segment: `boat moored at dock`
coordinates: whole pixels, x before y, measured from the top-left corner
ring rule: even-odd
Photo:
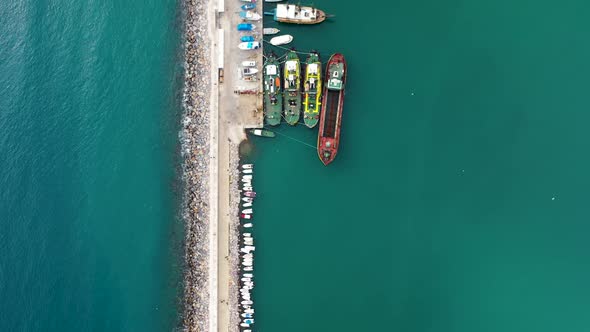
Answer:
[[[258,21],[261,19],[261,15],[252,11],[241,11],[239,15],[243,20],[252,21]]]
[[[255,29],[255,26],[253,24],[249,23],[241,23],[237,25],[237,30],[240,31],[251,31]]]
[[[263,89],[264,93],[263,100],[263,107],[265,119],[268,124],[272,126],[280,125],[281,119],[281,114],[283,106],[283,100],[281,88],[281,74],[279,61],[274,54],[270,54],[267,59],[264,65],[264,80]]]
[[[338,53],[332,55],[327,65],[321,109],[321,115],[317,147],[320,160],[326,165],[332,162],[336,156],[339,146],[340,134],[346,79],[346,64],[344,56]]]
[[[263,28],[263,35],[272,35],[276,34],[280,32],[280,30],[276,28]]]
[[[306,64],[304,82],[303,110],[304,112],[304,122],[307,127],[312,128],[317,125],[320,116],[321,94],[322,90],[321,63],[319,53],[311,52],[307,59]]]
[[[260,43],[255,41],[253,42],[243,42],[238,45],[239,49],[244,50],[254,50],[260,48]]]
[[[254,36],[248,35],[246,36],[244,36],[240,37],[240,41],[243,42],[254,42],[255,40]]]
[[[296,125],[299,120],[301,109],[301,102],[300,77],[301,73],[299,57],[295,51],[292,50],[287,53],[284,68],[284,94],[283,92],[284,115],[286,122],[292,125]]]
[[[323,11],[313,7],[306,6],[302,6],[295,4],[278,4],[274,12],[274,20],[280,22],[284,23],[303,24],[317,24],[322,22],[326,19],[326,15]]]
[[[262,129],[252,129],[248,131],[250,132],[250,133],[256,136],[271,138],[275,137],[275,133],[271,131]]]
[[[291,35],[279,35],[281,36],[277,36],[270,39],[270,43],[275,46],[288,44],[289,43],[293,41],[293,36]]]

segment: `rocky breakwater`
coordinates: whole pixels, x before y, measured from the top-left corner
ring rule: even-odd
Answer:
[[[209,200],[210,100],[211,87],[210,44],[207,17],[206,18],[208,0],[184,0],[185,28],[184,32],[185,84],[183,98],[184,112],[180,136],[183,161],[182,171],[185,188],[183,204],[183,216],[185,223],[185,259],[183,313],[183,331],[208,331],[208,260]]]

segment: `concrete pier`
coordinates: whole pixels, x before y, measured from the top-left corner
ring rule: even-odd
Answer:
[[[218,246],[217,255],[218,259],[217,322],[217,330],[210,331],[231,332],[238,331],[239,320],[238,307],[238,228],[239,224],[238,213],[239,196],[238,187],[239,178],[238,167],[238,145],[246,138],[244,130],[248,128],[261,128],[263,124],[262,95],[235,94],[237,90],[261,90],[262,68],[263,61],[262,50],[262,21],[250,22],[257,27],[253,32],[237,32],[237,25],[243,22],[239,16],[243,2],[237,1],[226,1],[224,12],[216,12],[216,27],[223,30],[223,41],[219,42],[221,34],[218,34],[217,51],[218,59],[223,59],[222,69],[223,73],[223,82],[218,85],[218,180],[219,188],[218,205],[219,209],[217,230]],[[248,82],[241,79],[240,71],[244,60],[255,60],[259,71],[256,75],[258,81]],[[242,35],[253,35],[261,44],[261,49],[248,51],[237,49]],[[262,1],[256,6],[256,12],[262,15]]]
[[[183,96],[184,111],[180,136],[183,161],[183,178],[187,187],[183,197],[183,218],[186,224],[185,277],[183,324],[183,331],[238,331],[239,318],[238,313],[237,263],[238,259],[237,234],[239,193],[237,189],[238,145],[246,137],[244,129],[263,127],[262,95],[236,95],[235,90],[259,90],[261,86],[262,64],[262,49],[247,51],[238,49],[241,34],[236,27],[241,21],[238,14],[243,3],[236,1],[210,0],[184,0],[186,13],[185,32],[185,84]],[[256,60],[259,71],[256,82],[248,82],[240,79],[241,62],[245,60]],[[255,32],[249,33],[262,43],[262,22],[250,22],[256,25]],[[262,15],[262,4],[255,10]]]

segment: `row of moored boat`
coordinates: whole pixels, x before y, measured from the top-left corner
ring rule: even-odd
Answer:
[[[251,325],[254,324],[254,305],[251,294],[254,286],[254,269],[253,265],[255,248],[252,234],[247,230],[253,227],[253,203],[256,193],[253,189],[252,182],[254,168],[252,164],[243,164],[241,170],[241,177],[240,182],[242,195],[240,196],[241,204],[240,218],[244,232],[241,232],[240,249],[240,279],[239,283],[240,301],[240,327],[243,328],[243,332],[251,332]]]

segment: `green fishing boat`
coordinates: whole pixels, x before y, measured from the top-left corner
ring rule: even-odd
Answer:
[[[312,52],[307,59],[306,62],[304,85],[303,108],[304,112],[304,122],[307,127],[312,128],[317,125],[320,116],[321,94],[322,89],[321,82],[321,63],[319,54]]]
[[[300,67],[300,61],[296,52],[294,51],[289,51],[286,56],[284,67],[284,81],[285,79],[283,98],[285,120],[291,125],[295,125],[298,123],[301,111],[301,99],[300,78],[301,74]]]
[[[270,54],[264,64],[264,81],[263,85],[264,95],[263,104],[266,123],[272,126],[278,126],[281,122],[281,115],[283,103],[281,88],[280,65],[274,54]]]

